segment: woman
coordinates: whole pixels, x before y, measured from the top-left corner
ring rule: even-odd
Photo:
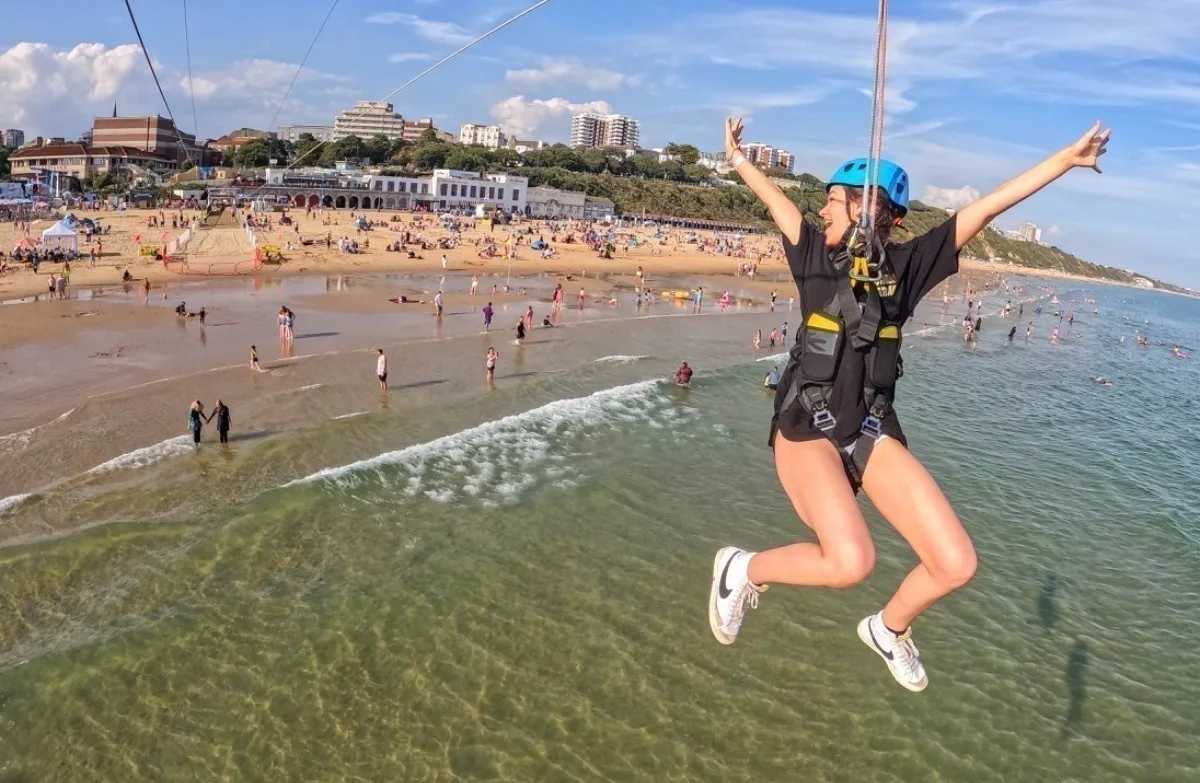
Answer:
[[[515,344],[521,345],[526,335],[525,319],[523,317],[518,320],[516,327],[516,337]]]
[[[910,189],[907,174],[893,163],[879,161],[879,194],[872,220],[884,254],[877,264],[860,264],[847,250],[863,211],[867,164],[861,159],[839,167],[827,187],[828,202],[819,212],[820,222],[805,220],[798,209],[764,173],[747,161],[741,150],[742,121],[726,121],[726,157],[767,209],[780,232],[806,319],[790,361],[779,384],[770,436],[778,477],[800,517],[816,534],[817,543],[798,543],[756,553],[729,546],[716,553],[710,597],[710,628],[720,643],[734,643],[748,608],[757,607],[760,592],[769,584],[847,587],[863,581],[875,566],[875,549],[855,496],[859,487],[913,548],[920,560],[882,610],[858,623],[859,639],[883,658],[895,680],[911,691],[922,691],[929,683],[909,628],[918,615],[972,578],[978,564],[972,542],[935,480],[910,452],[890,401],[899,372],[900,329],[922,297],[958,270],[958,251],[995,218],[1074,168],[1095,168],[1110,135],[1097,124],[1073,144],[961,210],[935,230],[902,244],[887,242],[889,233],[906,213]],[[852,285],[850,271],[871,284]]]
[[[194,444],[198,446],[201,441],[201,433],[202,427],[205,421],[203,406],[200,400],[196,400],[191,405],[189,410],[188,427],[192,434]]]

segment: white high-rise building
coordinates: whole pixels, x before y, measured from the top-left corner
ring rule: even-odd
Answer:
[[[470,123],[465,123],[460,126],[459,142],[464,145],[478,145],[493,150],[505,145],[506,137],[499,125],[482,125]]]
[[[1024,241],[1033,243],[1037,243],[1041,241],[1041,230],[1035,224],[1029,223],[1024,223],[1019,230],[1020,234]]]
[[[617,114],[604,115],[591,113],[581,113],[573,116],[570,143],[571,147],[587,147],[591,148],[610,147],[635,148],[639,146],[639,122],[629,117]]]
[[[404,138],[405,124],[403,118],[395,112],[392,103],[378,103],[371,101],[358,101],[353,108],[342,111],[335,119],[333,134],[335,141],[351,135],[364,139],[369,139],[382,133],[390,139]]]

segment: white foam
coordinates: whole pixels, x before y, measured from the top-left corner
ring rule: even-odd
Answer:
[[[538,484],[567,480],[579,469],[580,444],[600,430],[636,431],[661,418],[676,425],[695,412],[674,404],[671,397],[654,392],[661,387],[660,381],[645,381],[606,389],[588,396],[555,401],[534,409],[495,420],[430,441],[342,466],[324,469],[306,477],[289,482],[283,487],[326,481],[342,487],[352,487],[375,476],[406,497],[449,504],[457,502],[511,503]]]
[[[789,353],[785,352],[757,358],[755,362],[764,362],[771,361],[778,362],[789,357]]]
[[[369,412],[366,411],[361,411],[341,415],[334,417],[334,420],[339,420],[352,418],[365,415]]]
[[[87,471],[88,474],[98,474],[128,468],[138,468],[145,467],[165,459],[190,453],[195,449],[189,434],[173,438],[117,456]]]
[[[0,514],[4,514],[17,506],[32,496],[31,492],[7,497],[0,499]]]
[[[315,383],[317,384],[312,384],[299,387],[298,391],[303,391],[315,389],[319,388],[324,385],[320,383]]]
[[[593,363],[616,363],[621,364],[634,362],[650,358],[648,355],[609,355],[593,360]]]

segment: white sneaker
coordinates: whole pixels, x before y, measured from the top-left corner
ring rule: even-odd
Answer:
[[[884,625],[881,613],[864,618],[857,626],[858,636],[864,643],[882,657],[887,664],[892,675],[903,687],[914,692],[919,692],[925,689],[928,684],[926,673],[920,661],[919,652],[915,644],[911,639],[911,628],[901,635],[896,635]]]
[[[759,593],[766,589],[752,584],[748,576],[748,564],[753,553],[734,547],[725,547],[717,552],[714,562],[709,608],[710,627],[717,640],[727,646],[735,641],[748,608],[757,608]]]

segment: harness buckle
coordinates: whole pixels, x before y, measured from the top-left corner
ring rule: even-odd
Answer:
[[[860,426],[860,433],[864,436],[876,441],[882,436],[881,419],[870,412]]]
[[[833,429],[836,425],[836,419],[824,404],[819,407],[815,407],[812,414],[812,421],[814,426],[819,430],[823,432],[827,432]]]

